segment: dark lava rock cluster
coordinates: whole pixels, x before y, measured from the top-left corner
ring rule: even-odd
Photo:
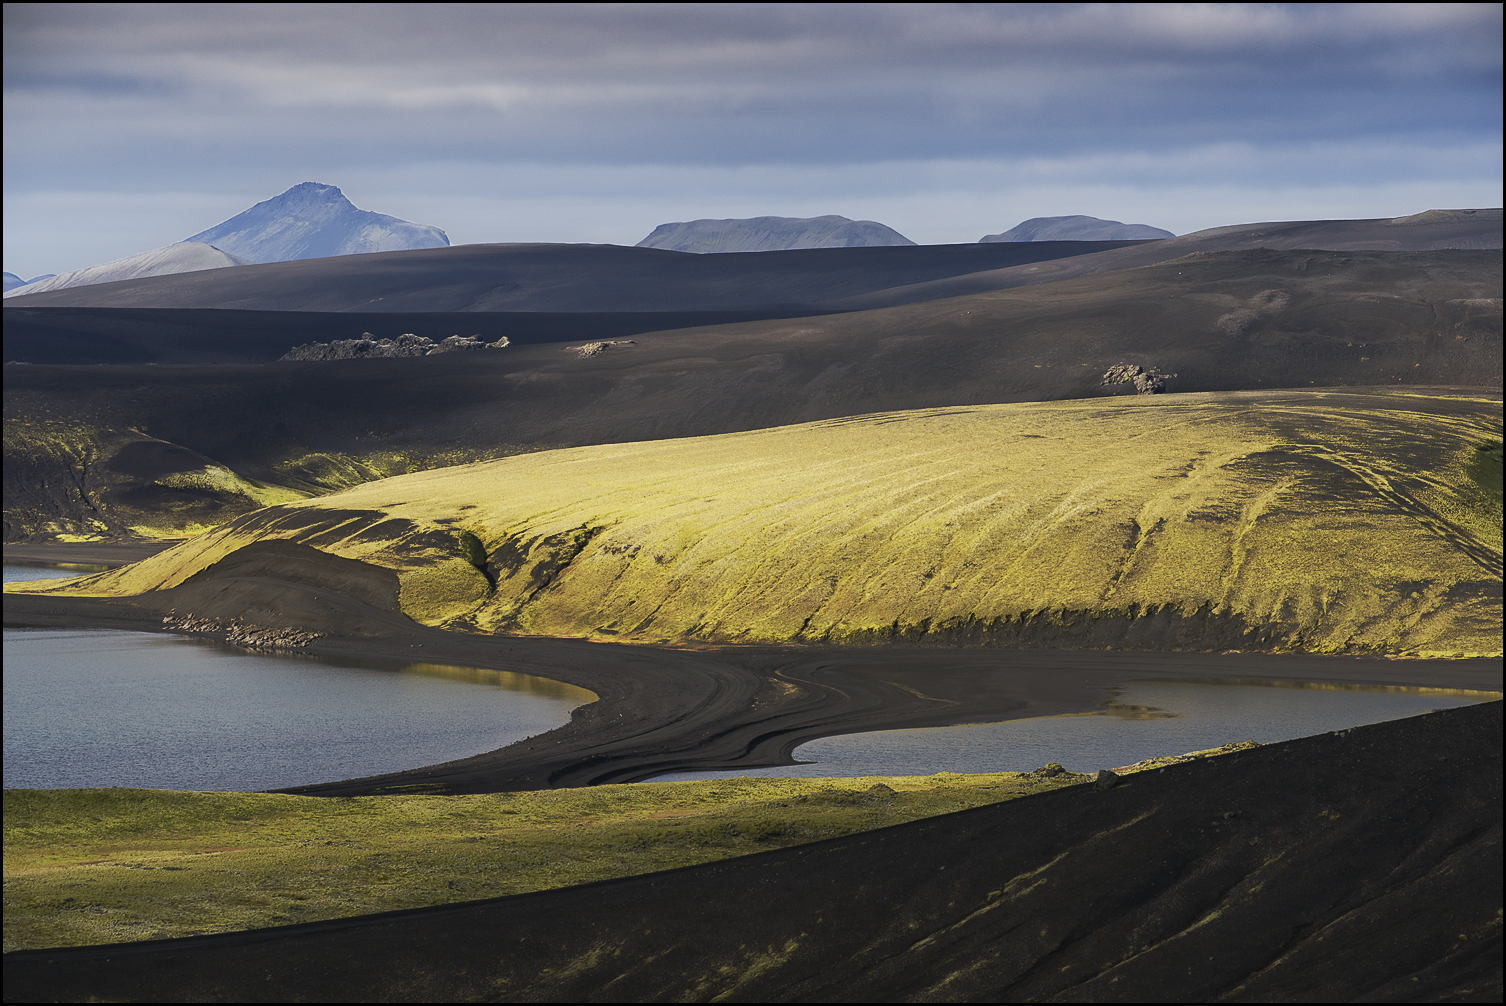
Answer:
[[[1166,380],[1178,375],[1163,373],[1155,369],[1145,369],[1138,365],[1122,363],[1109,368],[1102,376],[1101,385],[1106,386],[1122,383],[1132,383],[1139,394],[1158,394],[1165,390]]]
[[[327,343],[315,342],[295,347],[281,357],[279,361],[321,361],[372,358],[396,358],[417,357],[462,351],[505,348],[510,342],[505,336],[492,343],[485,343],[478,336],[464,337],[455,334],[438,342],[429,338],[409,333],[401,335],[394,339],[376,339],[369,333],[364,333],[360,339],[337,340]]]
[[[163,618],[163,628],[202,633],[224,633],[226,643],[254,650],[276,650],[301,648],[321,637],[322,633],[297,628],[260,626],[234,619],[226,622],[210,617],[197,617],[191,614],[180,616],[173,612]]]

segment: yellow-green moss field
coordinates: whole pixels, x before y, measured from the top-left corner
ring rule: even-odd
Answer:
[[[1090,775],[1004,774],[810,780],[763,779],[641,784],[478,796],[392,796],[334,799],[280,795],[119,789],[6,791],[4,798],[5,949],[95,944],[238,930],[529,892],[680,867],[887,826],[1088,781]]]
[[[60,420],[34,416],[26,419],[7,417],[4,426],[4,447],[8,470],[6,519],[23,535],[43,535],[62,541],[100,540],[125,533],[142,538],[179,538],[202,533],[232,518],[268,505],[293,501],[416,470],[472,462],[479,452],[457,448],[449,451],[406,453],[378,449],[358,455],[313,453],[291,456],[256,479],[183,446],[149,436],[141,430],[78,417]],[[515,450],[501,444],[488,458]]]
[[[459,629],[662,643],[968,641],[1031,619],[1162,616],[1230,619],[1265,628],[1272,648],[1452,655],[1501,652],[1501,500],[1474,476],[1480,444],[1501,441],[1500,397],[1338,391],[1208,393],[921,410],[698,438],[559,450],[401,476],[248,514],[150,560],[80,581],[51,581],[6,589],[123,596],[177,584],[251,541],[282,538],[397,571],[402,610],[419,622]]]

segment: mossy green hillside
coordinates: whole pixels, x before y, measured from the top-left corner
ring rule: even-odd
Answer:
[[[23,395],[4,424],[6,539],[53,538],[61,540],[96,540],[121,537],[178,538],[196,535],[261,507],[307,498],[414,471],[464,463],[508,453],[506,449],[479,451],[433,445],[413,450],[393,450],[376,443],[360,453],[317,452],[284,443],[268,444],[269,464],[238,469],[185,446],[99,416],[77,415],[62,419],[48,415]]]
[[[93,540],[125,534],[146,538],[179,538],[199,534],[241,513],[306,497],[310,493],[284,485],[247,478],[195,452],[142,434],[139,430],[95,425],[86,421],[6,421],[4,435],[7,494],[19,502],[6,513],[8,539],[44,536],[67,540]]]
[[[420,622],[458,629],[649,642],[981,643],[1042,638],[1093,645],[1095,626],[1111,622],[1169,626],[1146,645],[1454,654],[1500,653],[1502,524],[1474,477],[1479,444],[1500,438],[1500,398],[1396,392],[1216,393],[918,410],[700,438],[559,450],[404,476],[258,511],[134,566],[88,578],[6,589],[98,595],[130,595],[175,586],[252,541],[289,540],[397,572],[402,610]]]
[[[1091,776],[1039,773],[818,780],[762,779],[642,784],[480,796],[394,796],[330,799],[269,794],[196,793],[144,790],[8,790],[5,794],[5,949],[108,943],[236,930],[522,893],[675,868],[881,827],[1084,782]]]

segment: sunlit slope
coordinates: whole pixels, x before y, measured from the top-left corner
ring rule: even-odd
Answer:
[[[397,571],[402,610],[421,622],[471,630],[657,642],[1010,643],[1466,653],[1501,651],[1501,497],[1475,474],[1502,430],[1500,397],[1311,391],[1218,393],[910,411],[710,437],[560,450],[390,478],[329,496],[261,509],[145,562],[78,581],[22,589],[124,596],[177,585],[258,539],[284,539]]]
[[[1501,251],[1375,252],[1250,251],[1187,256],[1158,265],[881,310],[741,323],[658,315],[673,331],[650,332],[639,314],[605,315],[435,314],[299,314],[213,310],[124,312],[6,308],[7,358],[55,364],[136,360],[179,366],[6,366],[4,526],[6,540],[188,536],[270,503],[334,491],[378,478],[544,449],[717,434],[872,413],[949,406],[1101,397],[1134,389],[1101,387],[1104,371],[1125,363],[1163,371],[1173,392],[1366,387],[1500,387],[1502,363]],[[350,338],[363,332],[512,337],[507,351],[398,359],[262,365],[302,342]],[[579,342],[614,341],[606,351],[582,356]],[[854,253],[907,250],[859,247]]]

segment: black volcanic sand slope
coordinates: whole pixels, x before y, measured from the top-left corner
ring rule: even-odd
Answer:
[[[812,845],[677,871],[520,897],[232,935],[63,951],[25,951],[5,955],[6,1001],[630,1001],[1489,1002],[1501,999],[1501,704],[1497,702],[1316,737],[1128,777],[1112,788],[1080,787]]]
[[[701,255],[655,249],[596,245],[532,244],[476,245],[273,263],[117,282],[11,298],[6,305],[30,307],[205,308],[269,311],[360,312],[663,312],[821,308],[823,304],[958,276],[1125,248],[1140,242],[1053,242],[818,249]],[[887,294],[884,303],[907,302],[902,295]],[[932,293],[915,299],[934,299],[947,293]]]
[[[566,313],[538,312],[395,313],[238,311],[209,309],[44,308],[7,307],[4,314],[4,360],[38,364],[226,364],[275,362],[296,345],[358,338],[368,333],[379,339],[413,333],[439,341],[450,335],[479,336],[488,343],[505,337],[514,345],[624,339],[643,333],[810,315],[810,310]]]
[[[1176,375],[1166,385],[1171,392],[1367,385],[1502,386],[1501,252],[1483,251],[1327,253],[1251,251],[1199,255],[1156,266],[1007,291],[864,312],[644,334],[584,358],[575,343],[542,343],[429,358],[248,365],[6,367],[5,500],[7,542],[65,534],[118,535],[159,523],[158,534],[183,535],[263,505],[401,473],[539,449],[725,433],[881,411],[1134,393],[1128,386],[1100,387],[1100,377],[1110,366],[1130,362]],[[150,350],[169,356],[170,330]],[[216,337],[234,343],[234,329]]]

